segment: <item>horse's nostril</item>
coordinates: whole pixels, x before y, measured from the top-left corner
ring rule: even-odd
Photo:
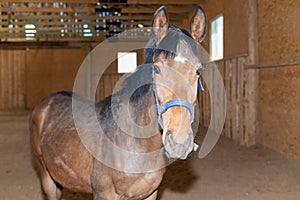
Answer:
[[[170,130],[169,129],[166,133],[166,135],[172,135],[172,131]]]

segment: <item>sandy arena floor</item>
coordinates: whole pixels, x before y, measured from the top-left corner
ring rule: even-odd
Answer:
[[[193,153],[188,160],[176,162],[169,167],[165,177],[161,185],[159,195],[159,200],[245,200],[296,200],[300,199],[300,163],[289,160],[278,154],[268,149],[259,146],[250,148],[241,147],[236,145],[231,141],[225,138],[221,138],[213,151],[206,158],[201,160],[197,158],[197,153]],[[0,115],[0,200],[42,200],[43,198],[38,177],[32,166],[32,162],[29,147],[28,113],[16,115]],[[63,200],[91,200],[93,196],[85,194],[79,194],[68,191],[64,191]]]

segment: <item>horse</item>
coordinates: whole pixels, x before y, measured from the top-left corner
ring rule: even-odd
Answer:
[[[155,200],[157,196],[157,191],[166,170],[165,165],[146,171],[135,172],[126,170],[125,166],[134,166],[136,161],[132,157],[126,158],[110,152],[106,147],[100,151],[120,167],[116,169],[103,163],[90,152],[83,143],[78,133],[72,111],[72,101],[79,101],[77,109],[83,112],[91,107],[95,109],[98,122],[102,128],[100,132],[93,127],[89,127],[89,116],[84,119],[86,123],[83,133],[86,137],[92,132],[98,134],[99,138],[106,137],[111,144],[134,153],[143,154],[156,151],[162,149],[164,153],[159,155],[155,158],[167,162],[171,159],[185,159],[195,149],[194,136],[191,126],[194,116],[195,104],[197,96],[199,77],[202,67],[197,46],[204,39],[206,31],[206,15],[202,8],[198,6],[190,24],[190,31],[169,25],[166,7],[162,6],[155,12],[152,23],[152,37],[145,48],[145,63],[123,81],[123,87],[112,95],[98,102],[93,102],[71,92],[62,91],[50,95],[45,98],[35,107],[30,118],[30,142],[33,155],[39,168],[42,188],[48,200],[57,200],[61,198],[62,187],[79,192],[93,193],[93,200]],[[127,128],[133,133],[125,133],[119,128],[114,120],[113,113],[126,124],[129,119],[134,121],[139,127],[146,126],[151,119],[155,124],[151,129],[152,135],[145,137],[137,137],[140,131],[129,124]],[[137,86],[140,80],[150,82],[139,87],[132,92],[126,105],[130,116],[123,116],[121,106],[123,97],[129,94],[128,86]],[[148,165],[156,161],[146,159],[143,164]],[[95,141],[95,146],[101,148],[102,144]]]

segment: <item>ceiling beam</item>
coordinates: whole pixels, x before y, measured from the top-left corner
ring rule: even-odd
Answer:
[[[33,13],[31,12],[40,13],[61,13],[59,12],[68,13],[81,13],[98,14],[96,13],[95,12],[95,8],[89,7],[87,7],[82,9],[70,8],[72,7],[64,8],[54,8],[42,7],[44,8],[32,7],[22,8],[18,7],[14,8],[6,8],[0,7],[0,12],[21,13]],[[148,13],[154,14],[157,8],[153,8],[135,7],[123,7],[125,8],[121,8],[121,13],[139,13],[143,14]],[[167,9],[168,13],[186,13],[190,12],[191,8],[190,8],[171,7]]]
[[[59,2],[66,3],[73,3],[90,4],[95,4],[99,2],[99,0],[5,0],[4,3],[38,3],[42,2],[47,3],[45,2],[50,3],[61,3]]]
[[[179,26],[186,23],[186,19],[196,6],[202,0],[187,0],[178,4],[178,0],[166,0],[162,1],[154,0],[128,0],[128,4],[120,3],[105,3],[109,7],[121,8],[121,13],[116,13],[116,15],[109,13],[110,16],[101,16],[102,12],[95,12],[95,8],[105,5],[102,3],[100,4],[98,0],[7,0],[0,2],[0,29],[1,41],[4,39],[14,38],[25,39],[25,24],[34,24],[37,31],[34,36],[37,41],[44,39],[48,41],[55,40],[57,36],[61,40],[69,40],[73,37],[79,40],[78,38],[84,38],[84,40],[94,40],[90,38],[82,37],[83,31],[83,25],[88,24],[94,36],[99,34],[104,37],[111,30],[117,29],[122,31],[125,29],[109,25],[109,20],[119,20],[123,24],[128,26],[127,31],[132,24],[136,28],[138,24],[142,24],[146,27],[150,27],[152,23],[153,15],[158,7],[163,3],[167,6],[168,14],[171,24]],[[104,23],[109,28],[106,32],[102,30],[96,31],[94,27],[97,25],[103,27]],[[105,18],[106,22],[102,22]],[[65,37],[61,36],[65,33]]]
[[[128,4],[132,4],[155,5],[163,5],[161,4],[168,5],[194,5],[200,4],[200,0],[186,0],[178,2],[178,0],[163,0],[165,1],[157,0],[128,0],[127,3]]]
[[[177,4],[184,5],[197,5],[201,3],[201,0],[187,0],[181,1],[179,4],[178,0],[163,0],[165,1],[157,0],[128,0],[126,4],[130,4],[137,5],[135,4],[146,5],[179,5]],[[91,4],[96,4],[100,1],[98,0],[59,0],[61,1],[55,0],[5,0],[5,3],[28,3],[26,2],[33,3],[44,2],[53,3],[57,2],[70,3]],[[120,5],[121,4],[125,5],[125,3],[104,3],[107,4],[116,4]]]
[[[154,14],[158,8],[156,7],[149,8],[139,7],[123,7],[125,8],[121,8],[121,13],[150,13]],[[187,13],[191,11],[191,8],[174,7],[171,7],[167,9],[168,14],[169,13]]]

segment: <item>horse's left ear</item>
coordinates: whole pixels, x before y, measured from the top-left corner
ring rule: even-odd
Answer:
[[[161,42],[166,35],[168,30],[169,24],[168,16],[167,16],[166,12],[166,8],[165,6],[161,6],[156,12],[154,15],[154,17],[152,23],[152,32],[154,36],[154,38],[158,45]]]
[[[206,33],[206,15],[203,9],[199,6],[196,11],[192,18],[190,28],[190,32],[193,38],[199,43],[200,43],[204,40]]]

